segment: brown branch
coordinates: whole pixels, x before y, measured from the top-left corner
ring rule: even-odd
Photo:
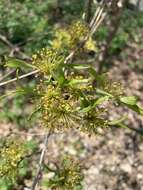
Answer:
[[[0,41],[1,41],[12,49],[15,48],[13,44],[4,36],[0,34]]]
[[[18,77],[19,80],[27,77],[38,73],[40,71],[38,70],[34,70],[34,71],[27,73]],[[0,87],[11,83],[17,81],[17,77],[10,80],[6,81],[0,83]]]
[[[15,69],[14,69],[10,71],[0,78],[0,81],[2,81],[10,75],[15,72]]]
[[[43,142],[44,146],[42,150],[39,162],[39,164],[36,175],[33,182],[31,190],[35,190],[39,182],[39,177],[41,173],[42,169],[42,167],[44,160],[45,154],[46,152],[49,139],[50,136],[52,131],[49,131],[46,135],[44,140],[44,144]]]
[[[10,52],[10,56],[14,56],[15,53],[17,53],[23,58],[21,59],[31,60],[31,58],[20,50],[20,47],[11,43],[6,37],[7,36],[5,36],[1,34],[0,35],[0,41],[9,47],[11,51]]]

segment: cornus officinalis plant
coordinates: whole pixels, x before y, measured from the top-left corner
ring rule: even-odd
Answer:
[[[0,83],[0,86],[13,82],[34,74],[38,76],[36,79],[36,84],[32,92],[33,97],[36,108],[32,115],[37,112],[39,112],[41,122],[48,131],[44,139],[44,146],[41,153],[38,169],[32,185],[32,190],[34,190],[38,184],[39,181],[47,145],[49,138],[54,132],[63,131],[72,128],[77,129],[90,135],[95,135],[98,131],[99,128],[106,128],[112,126],[116,126],[125,127],[124,122],[126,118],[124,115],[114,120],[110,120],[107,113],[108,109],[108,102],[121,106],[125,106],[143,116],[143,109],[138,104],[137,98],[133,96],[125,97],[124,89],[121,83],[117,81],[113,81],[108,78],[106,74],[99,74],[91,63],[89,65],[84,55],[87,49],[88,50],[96,51],[96,44],[94,41],[93,36],[106,14],[105,8],[106,3],[103,1],[93,17],[89,25],[82,20],[73,21],[70,26],[63,28],[59,28],[55,33],[55,37],[51,43],[50,47],[44,48],[32,56],[31,64],[19,60],[7,62],[6,65],[13,68],[20,69],[21,67],[32,68],[35,70],[21,76],[18,76],[14,79]],[[81,189],[81,181],[83,180],[83,176],[81,173],[81,168],[78,163],[69,158],[65,158],[54,170],[50,168],[49,171],[53,171],[54,175],[49,181],[48,186],[52,189],[69,190]],[[9,140],[0,151],[0,175],[3,176],[5,175],[12,178],[16,176],[16,170],[20,161],[24,158],[25,152],[22,146],[18,146],[18,141],[13,140]],[[24,94],[27,94],[26,88],[17,90]],[[81,57],[84,58],[84,62],[78,63]]]

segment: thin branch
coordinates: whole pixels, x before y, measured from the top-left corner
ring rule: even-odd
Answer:
[[[0,34],[0,41],[1,41],[12,49],[16,47],[4,36]]]
[[[19,76],[18,80],[19,78],[19,80],[27,77],[35,74],[39,72],[39,70],[35,70],[33,71],[23,75]],[[11,83],[17,81],[17,77],[10,80],[6,81],[0,83],[0,87]]]
[[[10,71],[0,78],[0,81],[2,81],[10,75],[15,72],[15,69],[14,69]]]
[[[51,135],[51,131],[49,131],[46,135],[44,141],[44,146],[42,150],[39,162],[39,164],[36,175],[33,182],[31,190],[35,190],[39,182],[39,177],[42,170],[43,160],[44,162],[45,155],[47,148],[48,143],[50,135]]]
[[[90,28],[94,27],[92,26],[95,25],[96,21],[97,23],[97,18],[98,18],[101,11],[103,11],[104,7],[105,9],[106,2],[107,1],[103,0],[99,5],[97,8],[97,9],[90,23]]]
[[[96,32],[99,26],[102,22],[104,19],[106,15],[107,14],[102,12],[102,14],[100,16],[99,21],[98,19],[95,25],[94,24],[92,31],[91,29],[91,34],[92,36],[95,32],[95,30]]]
[[[0,34],[0,41],[4,43],[6,45],[11,49],[10,54],[10,56],[13,56],[15,52],[22,56],[22,59],[31,60],[31,58],[20,50],[20,47],[11,43],[4,35]]]

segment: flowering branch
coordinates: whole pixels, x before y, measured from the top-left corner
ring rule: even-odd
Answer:
[[[80,48],[84,46],[86,42],[89,38],[89,37],[93,35],[98,28],[99,26],[102,22],[106,15],[106,13],[104,13],[105,3],[105,1],[102,1],[102,3],[100,5],[97,9],[91,21],[89,27],[90,25],[90,30],[88,35],[86,36],[85,37],[81,42],[78,47],[74,50],[65,58],[64,63],[64,64],[68,63],[68,61],[72,59],[75,54],[79,49]],[[39,71],[40,70],[36,70],[31,72],[30,72],[26,74],[22,75],[18,77],[19,80],[27,77],[31,75],[37,74]],[[12,44],[4,37],[0,35],[0,40],[1,40],[11,48],[13,47],[13,44]],[[17,81],[17,76],[16,78],[0,83],[0,87],[16,81]]]

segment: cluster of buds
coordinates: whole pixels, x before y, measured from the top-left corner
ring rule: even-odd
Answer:
[[[103,127],[108,127],[108,120],[105,119],[104,116],[106,112],[106,109],[102,108],[97,108],[99,109],[94,109],[84,114],[82,124],[81,131],[88,133],[89,135],[97,133],[98,128],[100,127],[105,128]]]
[[[61,161],[60,166],[56,171],[55,174],[52,179],[49,180],[49,183],[51,187],[56,190],[69,190],[82,189],[82,185],[83,175],[81,169],[82,169],[79,163],[74,159],[68,156]]]
[[[73,23],[69,28],[69,33],[71,37],[70,46],[72,48],[76,48],[81,41],[85,39],[84,38],[88,35],[89,31],[89,30],[86,24],[80,21],[75,21],[77,22],[73,22]]]
[[[0,175],[1,177],[5,177],[9,179],[14,179],[17,175],[18,170],[18,166],[23,157],[25,153],[25,150],[22,142],[18,140],[12,139],[7,139],[3,147],[0,150]]]
[[[63,51],[72,50],[76,48],[85,38],[88,34],[89,33],[89,29],[87,25],[83,22],[78,20],[78,21],[73,22],[67,29],[58,29],[58,33],[56,30],[55,34],[55,38],[52,43],[52,47],[55,49],[62,49]],[[89,38],[86,42],[83,48],[85,50],[96,51],[97,49],[95,43],[91,37],[89,37]]]
[[[106,92],[117,98],[118,98],[124,94],[124,90],[123,86],[120,82],[116,81],[117,82],[108,79],[107,75],[104,80],[104,82],[103,80],[101,85],[100,83],[100,88]]]
[[[48,126],[50,129],[50,127],[58,129],[58,127],[69,127],[71,124],[70,120],[74,119],[76,118],[75,113],[75,104],[74,100],[72,96],[67,94],[67,93],[62,92],[62,91],[60,88],[52,86],[53,85],[48,85],[47,89],[46,90],[40,100],[40,103],[42,115],[42,119],[44,123],[44,125]]]
[[[65,58],[62,54],[54,49],[47,48],[43,48],[42,50],[37,52],[37,54],[34,54],[32,57],[32,64],[39,70],[46,75],[48,75],[55,71],[59,65],[59,64],[63,63],[63,62]]]

